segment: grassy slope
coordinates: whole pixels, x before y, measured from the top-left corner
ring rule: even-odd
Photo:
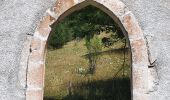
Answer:
[[[57,97],[59,100],[67,97],[68,93],[68,87],[69,81],[71,82],[74,87],[75,83],[77,87],[78,86],[83,87],[82,84],[87,88],[89,83],[93,86],[92,84],[95,84],[101,88],[102,85],[110,85],[108,84],[113,82],[113,78],[122,66],[123,60],[123,51],[119,50],[120,51],[111,52],[112,49],[105,48],[104,47],[102,51],[106,51],[102,53],[101,54],[99,61],[98,59],[96,73],[93,75],[85,75],[82,73],[87,71],[85,70],[88,70],[88,60],[83,56],[86,55],[87,51],[86,47],[83,45],[85,44],[84,40],[82,40],[79,42],[72,41],[67,43],[63,48],[55,50],[48,50],[46,60],[46,67],[45,88],[45,92],[44,96],[49,97]],[[126,67],[125,76],[128,77],[130,72],[129,63],[130,63],[129,56],[126,51]],[[117,48],[122,48],[124,44],[120,42],[117,42],[112,48],[116,49]],[[85,95],[90,94],[86,92],[90,90],[84,90],[83,94],[79,93],[79,95]],[[117,77],[119,77],[116,79],[122,78],[122,70]],[[79,92],[82,92],[80,87],[75,90],[80,90],[78,92]],[[100,98],[96,100],[110,100],[108,99],[102,99]],[[91,100],[86,97],[84,100]],[[129,86],[129,82],[127,84],[126,86]],[[80,72],[81,68],[82,69],[84,70]],[[102,93],[101,92],[100,90],[98,94]],[[128,78],[126,82],[128,82]],[[48,100],[52,100],[54,99],[50,99]],[[73,99],[73,100],[77,100],[76,99]],[[74,92],[77,93],[77,92],[77,91]],[[80,100],[81,99],[77,99],[78,100]]]

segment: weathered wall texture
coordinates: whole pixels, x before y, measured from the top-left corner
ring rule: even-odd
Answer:
[[[35,28],[40,20],[40,19],[46,10],[54,4],[55,0],[0,0],[0,100],[24,100],[25,98],[25,91],[24,80],[25,82],[24,75],[25,74],[23,71],[26,71],[20,65],[22,51],[23,51],[24,43],[30,36],[29,34],[30,34],[34,33],[35,29]],[[18,73],[22,71],[23,73]],[[23,53],[27,53],[25,52],[23,52]]]
[[[25,100],[25,93],[26,85],[25,87],[26,78],[25,74],[26,68],[26,64],[28,52],[27,48],[29,45],[29,40],[33,33],[34,33],[35,29],[43,15],[46,10],[53,5],[56,0],[0,0],[0,100]],[[150,100],[170,100],[170,69],[168,68],[170,65],[170,24],[170,0],[122,0],[132,12],[135,16],[139,23],[148,41],[148,46],[150,53],[151,64],[156,60],[155,67],[150,69],[154,71],[153,72],[155,77],[153,77],[154,81],[151,81],[149,84],[153,82],[154,87],[150,88],[149,94],[150,96]],[[24,54],[26,56],[20,56]]]
[[[142,28],[145,35],[149,41],[149,48],[151,55],[151,59],[153,63],[154,59],[158,59],[156,61],[155,67],[158,77],[157,75],[157,80],[155,80],[155,85],[157,86],[153,87],[153,88],[150,93],[150,99],[153,100],[170,100],[170,67],[169,69],[170,63],[170,0],[122,0],[135,15],[139,22],[141,27]]]

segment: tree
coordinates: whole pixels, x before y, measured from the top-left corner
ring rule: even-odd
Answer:
[[[56,48],[61,47],[67,42],[78,37],[80,38],[89,37],[88,39],[93,38],[94,35],[96,34],[100,34],[101,31],[104,31],[111,32],[109,31],[116,32],[118,36],[118,38],[123,38],[124,36],[122,33],[121,29],[118,26],[112,19],[110,16],[109,16],[104,12],[95,7],[91,6],[89,6],[77,11],[76,11],[71,14],[62,20],[63,21],[57,24],[52,26],[53,29],[52,34],[49,41],[50,41],[49,44],[50,46]]]
[[[56,26],[52,26],[52,30],[51,34],[52,34],[49,38],[49,43],[48,43],[50,48],[59,48],[63,46],[64,44],[73,39],[73,34],[74,34],[72,29],[69,27],[67,23],[61,23],[57,25],[57,28]]]
[[[95,36],[91,39],[90,40],[86,39],[86,44],[85,45],[88,51],[88,56],[87,57],[89,61],[89,72],[90,74],[94,74],[96,69],[96,63],[99,58],[100,55],[98,55],[98,51],[99,53],[102,49],[102,44],[101,39],[98,38],[97,35],[93,35]]]

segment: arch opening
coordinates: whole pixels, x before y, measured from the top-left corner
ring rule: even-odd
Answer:
[[[134,16],[126,7],[123,3],[118,0],[113,1],[111,0],[106,1],[94,0],[93,1],[89,0],[85,1],[83,0],[79,1],[75,0],[58,0],[55,6],[51,9],[47,10],[46,15],[40,23],[35,33],[31,42],[30,54],[28,62],[27,83],[26,99],[29,100],[42,100],[43,98],[44,82],[44,75],[45,59],[46,45],[49,34],[51,30],[50,25],[63,19],[61,16],[67,16],[67,11],[72,8],[74,7],[73,12],[78,9],[82,8],[90,4],[101,9],[102,10],[112,17],[115,22],[118,23],[129,42],[132,52],[132,83],[131,81],[132,89],[131,87],[132,94],[132,98],[130,99],[139,100],[148,100],[147,90],[148,88],[148,84],[147,79],[148,71],[147,66],[148,68],[148,61],[146,45],[142,31],[137,22]]]
[[[130,76],[131,78],[130,67],[131,59],[130,54],[130,50],[128,46],[128,42],[126,42],[126,38],[121,30],[111,17],[99,9],[93,6],[88,6],[71,14],[64,18],[61,22],[53,24],[52,27],[51,35],[48,40],[48,48],[46,60],[45,87],[44,100],[54,99],[73,100],[82,100],[86,99],[91,100],[99,100],[103,99],[110,100],[114,99],[117,100],[131,100],[130,85]]]

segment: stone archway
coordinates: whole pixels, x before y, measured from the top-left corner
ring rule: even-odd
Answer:
[[[63,19],[64,17],[73,12],[77,10],[85,7],[89,5],[92,5],[102,10],[112,17],[115,22],[118,23],[128,40],[131,48],[132,60],[132,76],[131,80],[132,80],[131,84],[132,98],[134,100],[148,100],[148,93],[147,95],[148,89],[148,58],[147,49],[144,37],[141,29],[137,21],[134,16],[122,2],[118,0],[57,0],[55,6],[49,9],[48,9],[36,30],[33,37],[31,41],[30,52],[28,62],[26,85],[27,85],[26,94],[26,100],[43,100],[44,77],[45,65],[45,60],[46,44],[51,30],[50,25],[54,23],[55,22],[56,23]]]

